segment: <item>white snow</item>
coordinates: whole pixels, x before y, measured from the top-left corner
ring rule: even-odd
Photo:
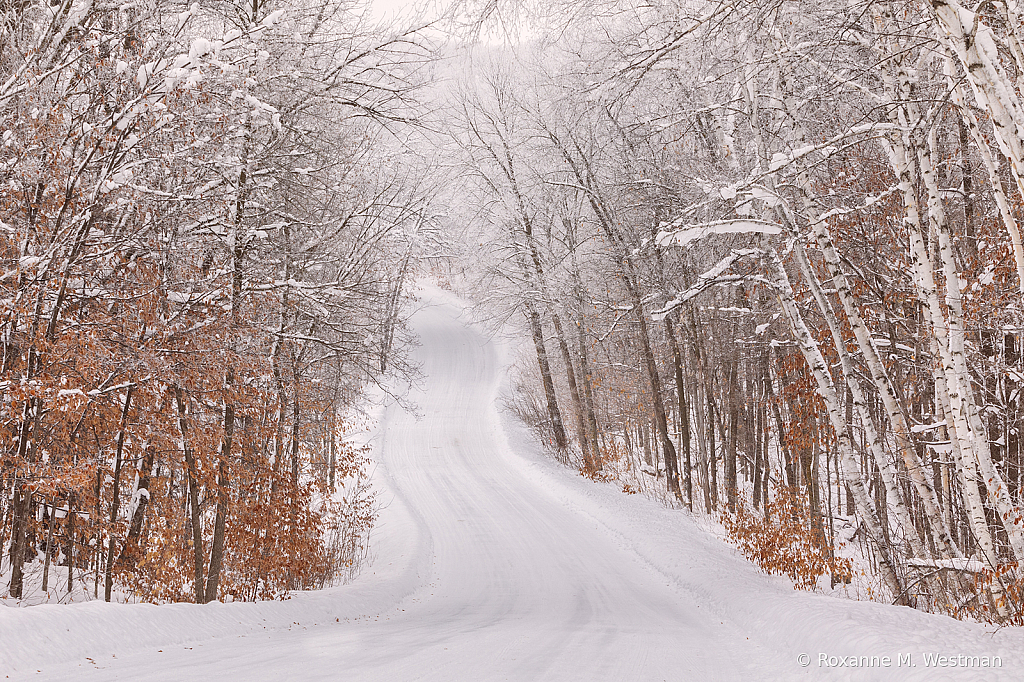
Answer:
[[[683,246],[712,234],[728,234],[759,233],[773,235],[781,234],[782,228],[778,225],[758,220],[727,220],[691,225],[686,225],[675,231],[662,231],[657,234],[656,241],[660,246]]]
[[[263,26],[268,27],[272,26],[286,13],[286,9],[279,9],[274,11],[273,11],[265,17],[262,23]]]
[[[418,406],[419,416],[390,401],[382,410],[375,444],[376,480],[386,504],[375,536],[374,563],[351,585],[296,595],[284,602],[154,606],[93,603],[0,609],[0,671],[14,680],[359,680],[517,681],[806,680],[1015,680],[1024,668],[1024,634],[1013,628],[996,629],[887,605],[794,591],[785,579],[764,575],[683,511],[582,478],[543,455],[523,428],[500,415],[495,404],[507,373],[506,349],[470,324],[455,298],[429,287],[411,323],[422,344],[415,352],[425,377],[406,397]],[[1000,668],[937,669],[941,656],[999,657]]]
[[[975,558],[964,558],[937,559],[912,558],[908,560],[908,565],[920,568],[943,569],[972,572],[977,573],[983,571],[986,567],[984,563]]]

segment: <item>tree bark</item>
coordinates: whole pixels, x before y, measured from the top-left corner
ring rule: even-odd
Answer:
[[[552,310],[551,314],[553,324],[564,364],[566,368],[567,380],[573,405],[579,442],[586,469],[590,474],[597,471],[595,459],[592,454],[591,444],[588,437],[588,429],[586,421],[585,408],[581,396],[569,349],[558,314]]]
[[[14,490],[14,499],[12,505],[12,534],[9,554],[11,565],[11,575],[9,589],[9,593],[12,598],[19,599],[23,596],[24,571],[23,566],[27,549],[27,534],[26,530],[29,507],[30,494],[25,490],[23,485],[15,479]]]
[[[51,561],[53,538],[53,534],[55,519],[55,505],[52,499],[46,506],[48,507],[47,522],[47,530],[44,563],[41,588],[44,595],[48,590],[49,569]]]
[[[224,432],[221,451],[218,464],[217,493],[218,499],[211,550],[211,554],[206,584],[204,601],[208,603],[217,600],[220,573],[223,559],[226,525],[229,508],[229,479],[227,462],[231,455],[234,426],[234,408],[232,402],[225,402],[223,421]],[[229,388],[233,382],[233,372],[228,370],[232,380],[228,382]]]
[[[727,403],[729,412],[728,416],[729,428],[727,436],[725,458],[725,467],[727,506],[730,511],[736,511],[738,485],[737,470],[738,405],[736,398],[737,370],[737,361],[734,357],[729,364],[728,392]]]
[[[878,553],[883,580],[900,604],[910,605],[888,545],[885,540],[881,525],[862,478],[856,456],[853,449],[828,367],[816,342],[807,327],[798,309],[787,273],[774,251],[769,250],[764,253],[770,276],[793,334],[815,379],[819,395],[825,403],[827,412],[839,442],[839,451],[843,461],[845,475],[857,502],[857,507],[868,534]]]
[[[175,397],[178,413],[178,422],[182,446],[182,451],[186,464],[193,551],[193,576],[195,600],[197,604],[205,603],[204,574],[204,559],[205,555],[198,498],[199,494],[195,459],[189,446],[187,434],[188,426],[182,392],[179,387],[175,387]]]
[[[67,578],[67,593],[70,601],[73,590],[74,553],[75,543],[75,515],[73,498],[69,496],[67,522],[67,534],[68,538],[67,545],[68,549],[67,554],[68,573]],[[99,567],[97,562],[97,576]]]
[[[132,390],[130,386],[126,391],[116,445],[109,522],[108,548],[104,584],[104,601],[109,602],[111,598],[113,579],[114,558],[116,550],[115,533],[120,501],[120,483],[124,444],[129,410],[131,401]]]
[[[682,362],[682,357],[671,318],[667,315],[664,321],[673,356],[673,360],[680,428],[680,445],[683,452],[685,475],[685,485],[686,501],[689,511],[693,512],[693,497],[691,451],[690,418],[686,395]]]
[[[543,334],[543,330],[540,315],[532,301],[526,300],[524,304],[536,352],[552,433],[556,447],[560,450],[564,450],[567,446],[567,440],[558,404]]]
[[[665,459],[668,490],[679,502],[683,502],[679,486],[678,463],[676,451],[668,432],[667,417],[661,392],[662,387],[649,337],[644,311],[637,291],[631,287],[631,292],[633,296],[633,303],[636,310],[640,329],[641,348],[651,387],[656,426],[661,442]]]
[[[139,555],[141,549],[140,545],[145,518],[145,513],[150,501],[152,492],[150,488],[151,482],[151,474],[154,464],[156,449],[151,445],[146,448],[141,467],[136,493],[139,497],[129,525],[129,530],[123,548],[115,566],[131,571],[137,567]]]
[[[707,429],[709,484],[712,510],[717,510],[718,496],[718,470],[717,451],[715,431],[716,412],[712,385],[705,385],[705,395],[707,403]]]

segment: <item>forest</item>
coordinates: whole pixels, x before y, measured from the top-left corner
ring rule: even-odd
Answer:
[[[261,600],[344,580],[364,551],[374,512],[365,451],[346,438],[367,388],[391,373],[414,377],[404,320],[416,277],[434,277],[473,301],[492,326],[521,329],[525,344],[507,406],[535,428],[559,460],[586,476],[720,522],[743,555],[803,587],[854,585],[858,596],[967,619],[1024,623],[1024,482],[1022,469],[1024,133],[1024,28],[1017,0],[962,6],[956,2],[599,0],[537,7],[500,0],[455,3],[442,14],[375,22],[363,3],[346,0],[109,3],[57,0],[0,4],[0,310],[2,314],[0,564],[10,598],[22,598],[25,566],[42,563],[42,591],[60,573],[71,592],[159,601]]]
[[[404,364],[398,307],[413,248],[424,241],[425,201],[412,167],[398,167],[388,159],[398,148],[385,138],[389,126],[413,116],[411,93],[426,53],[399,31],[372,31],[346,3],[316,2],[294,7],[152,3],[105,4],[63,2],[5,4],[0,27],[0,165],[3,277],[1,527],[10,597],[22,597],[24,564],[41,555],[43,592],[54,582],[110,600],[112,589],[148,601],[264,599],[340,581],[361,557],[373,515],[364,450],[345,439],[361,390],[388,369]]]

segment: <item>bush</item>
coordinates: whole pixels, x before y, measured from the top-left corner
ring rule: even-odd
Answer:
[[[835,556],[834,549],[822,533],[813,527],[807,497],[782,489],[766,506],[764,513],[752,509],[746,501],[741,501],[735,512],[724,511],[720,518],[728,533],[729,540],[735,544],[745,556],[767,573],[785,575],[793,580],[795,588],[809,590],[816,586],[818,578],[827,572],[832,575],[833,582],[850,582],[852,563],[849,559]]]

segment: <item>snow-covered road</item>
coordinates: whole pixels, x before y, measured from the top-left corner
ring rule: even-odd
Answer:
[[[376,535],[376,562],[354,584],[271,604],[136,606],[101,604],[0,609],[0,671],[13,679],[56,680],[455,680],[602,680],[606,681],[888,679],[1024,680],[1024,637],[1013,629],[998,632],[900,608],[794,592],[783,580],[764,576],[682,513],[576,476],[543,459],[520,428],[500,418],[495,402],[507,370],[503,350],[465,320],[455,299],[430,287],[412,323],[422,345],[416,351],[425,379],[408,397],[419,406],[419,417],[392,403],[383,412],[376,448],[377,478],[389,502]],[[961,670],[925,666],[927,653],[1000,657],[1000,668]],[[877,657],[877,667],[849,668],[850,656]]]

